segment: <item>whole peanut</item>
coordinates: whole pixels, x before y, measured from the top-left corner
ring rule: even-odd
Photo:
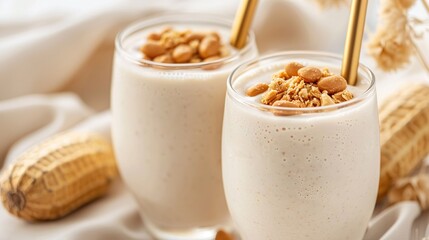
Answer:
[[[294,103],[291,102],[286,100],[279,100],[275,102],[274,102],[272,106],[275,107],[282,107],[295,108],[299,108],[299,106]],[[295,111],[291,112],[290,110],[275,110],[273,111],[274,115],[280,116],[284,116],[295,115],[296,113]]]
[[[247,89],[246,94],[248,96],[252,96],[250,97],[256,96],[264,92],[269,88],[268,84],[263,83],[259,83]]]
[[[154,62],[165,63],[174,63],[173,59],[171,55],[172,54],[166,53],[168,54],[165,54],[158,56],[153,59]]]
[[[199,54],[203,59],[208,58],[219,54],[220,46],[220,44],[218,40],[214,37],[210,36],[206,36],[201,42],[199,46]]]
[[[181,44],[174,49],[172,55],[173,58],[176,63],[183,63],[187,62],[191,59],[193,52],[192,48],[188,45],[184,44]]]
[[[316,82],[322,77],[322,73],[320,69],[313,67],[303,67],[298,70],[298,75],[303,78],[305,82],[309,83]]]
[[[297,76],[298,76],[298,70],[304,67],[305,66],[301,64],[296,62],[289,62],[285,67],[285,71],[288,76],[288,77]]]
[[[165,48],[161,43],[153,41],[148,41],[147,43],[142,46],[141,50],[146,56],[150,58],[154,58],[163,54],[167,51],[166,50]]]
[[[346,89],[347,87],[347,81],[341,76],[337,75],[333,75],[331,76],[325,77],[320,80],[317,84],[320,90],[325,91],[325,90],[330,94],[334,94],[342,91]]]

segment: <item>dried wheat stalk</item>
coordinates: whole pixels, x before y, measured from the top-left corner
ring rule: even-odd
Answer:
[[[368,44],[368,53],[374,58],[381,69],[387,71],[392,71],[403,67],[409,63],[411,57],[416,54],[422,62],[425,67],[429,70],[428,64],[424,62],[423,54],[413,41],[413,38],[419,38],[418,34],[415,32],[413,24],[408,15],[408,10],[415,4],[416,0],[380,0],[380,15],[379,20],[381,23],[378,27],[375,34],[373,35]],[[426,4],[425,0],[421,1]]]
[[[351,1],[347,0],[315,0],[321,8],[338,7],[343,6],[347,6],[347,4]]]

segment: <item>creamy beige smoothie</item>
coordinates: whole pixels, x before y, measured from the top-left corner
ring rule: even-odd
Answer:
[[[117,40],[112,88],[113,139],[121,175],[127,186],[138,201],[145,224],[151,228],[159,238],[174,239],[210,239],[214,234],[201,231],[197,233],[194,229],[201,228],[211,228],[223,224],[230,218],[225,201],[221,170],[221,135],[227,76],[240,62],[254,58],[258,53],[251,35],[248,44],[243,50],[236,50],[228,46],[230,22],[208,17],[198,17],[182,16],[161,18],[155,21],[145,22],[132,26],[119,35]],[[215,31],[229,48],[230,54],[223,58],[197,63],[161,63],[145,60],[139,50],[148,34],[154,31],[158,31],[166,26],[179,30],[206,31]],[[165,232],[164,236],[156,232]]]
[[[223,178],[228,205],[234,222],[244,240],[328,239],[333,240],[362,239],[375,204],[379,175],[379,132],[377,106],[373,75],[367,68],[361,67],[359,71],[360,78],[357,86],[348,86],[347,89],[354,95],[353,99],[336,104],[315,107],[297,108],[277,108],[260,103],[265,94],[250,97],[246,95],[246,90],[260,82],[270,83],[272,74],[283,69],[288,62],[294,61],[313,66],[326,67],[334,73],[338,73],[337,69],[341,64],[341,59],[328,55],[313,53],[281,53],[237,69],[229,79],[223,131]],[[283,109],[283,114],[273,114],[279,109]]]

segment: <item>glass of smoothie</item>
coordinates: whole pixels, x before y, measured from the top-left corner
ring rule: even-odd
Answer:
[[[325,53],[307,52],[283,52],[246,63],[234,70],[228,78],[223,130],[222,155],[223,178],[227,202],[233,221],[243,239],[249,240],[272,239],[328,239],[332,240],[355,239],[362,239],[374,208],[378,189],[380,159],[379,136],[379,127],[374,74],[366,67],[361,64],[358,70],[359,78],[356,86],[349,86],[344,78],[339,76],[342,59],[338,56]]]
[[[164,16],[140,22],[128,27],[117,36],[113,72],[111,104],[113,117],[112,130],[114,146],[121,175],[127,187],[137,200],[145,226],[157,239],[213,239],[216,228],[228,222],[229,218],[222,181],[221,166],[221,137],[227,76],[242,62],[257,57],[257,50],[252,32],[248,37],[247,45],[239,51],[228,44],[231,21],[205,15],[186,14],[186,15]]]

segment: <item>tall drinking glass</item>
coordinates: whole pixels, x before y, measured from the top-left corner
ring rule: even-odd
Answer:
[[[132,25],[119,34],[116,40],[116,48],[113,73],[112,98],[111,102],[113,118],[112,134],[120,172],[125,183],[138,202],[145,225],[155,237],[162,239],[212,239],[217,226],[224,224],[229,218],[222,181],[221,166],[221,138],[224,103],[226,91],[226,80],[231,71],[240,63],[258,56],[253,34],[248,35],[248,44],[241,51],[231,47],[231,53],[228,57],[209,62],[179,64],[161,63],[145,60],[138,51],[148,33],[159,31],[167,26],[177,29],[190,29],[194,31],[217,31],[227,45],[231,24],[228,20],[190,14],[155,18]]]
[[[272,73],[282,70],[287,63],[292,61],[319,67],[327,67],[332,72],[338,74],[342,59],[338,56],[324,53],[304,52],[283,52],[241,65],[231,74],[228,80],[223,132],[222,155],[224,187],[230,212],[239,232],[244,240],[277,239],[328,239],[333,240],[362,239],[376,201],[379,177],[380,156],[379,139],[379,127],[374,74],[366,67],[360,64],[358,85],[347,87],[356,97],[340,104],[319,107],[305,108],[279,108],[261,104],[254,98],[245,96],[246,89],[258,82],[269,80]],[[272,111],[282,111],[286,116],[273,115]]]

